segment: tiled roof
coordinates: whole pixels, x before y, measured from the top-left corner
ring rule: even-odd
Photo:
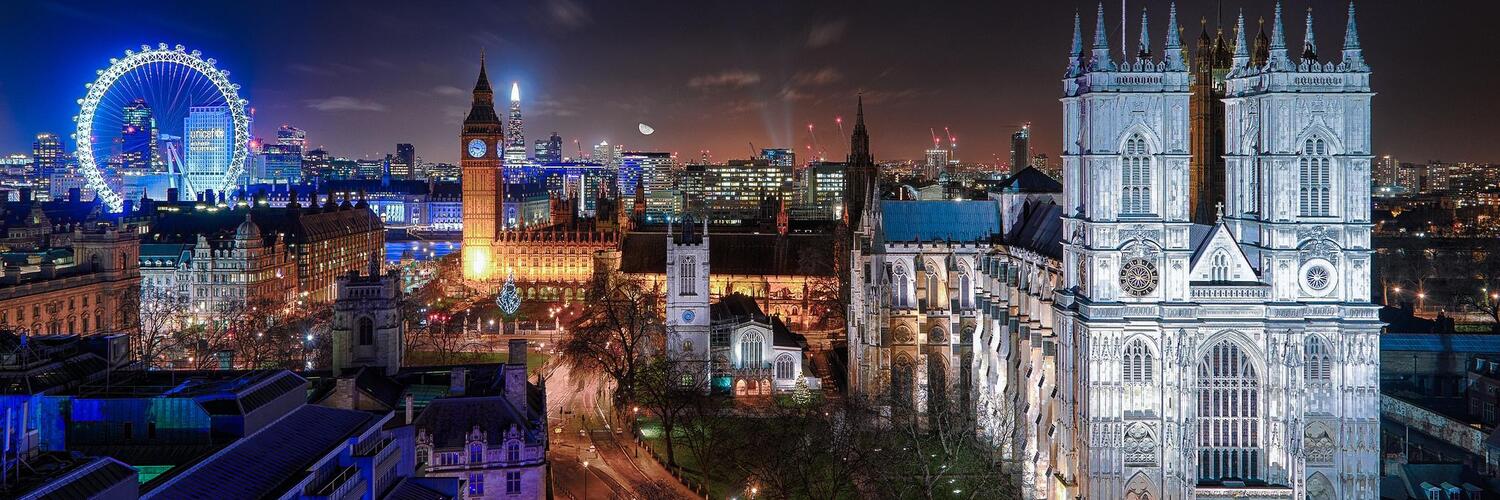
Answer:
[[[460,397],[434,399],[413,422],[417,429],[427,431],[432,437],[433,446],[437,448],[462,447],[466,442],[466,437],[476,426],[486,434],[488,444],[497,446],[503,443],[505,434],[513,425],[519,427],[531,440],[534,432],[545,432],[545,430],[536,428],[533,423],[519,416],[515,408],[502,396],[487,396],[483,397]]]
[[[215,454],[174,474],[170,472],[147,484],[149,490],[142,498],[223,498],[227,491],[243,498],[259,498],[279,495],[285,488],[301,479],[315,462],[352,437],[362,433],[379,420],[378,416],[366,412],[331,408],[314,405],[303,405],[274,424],[229,446]]]
[[[779,318],[771,317],[763,313],[754,298],[739,293],[735,293],[724,297],[710,306],[710,314],[712,321],[753,321],[770,325],[773,332],[773,345],[781,347],[803,347],[807,344],[804,337],[791,331]]]
[[[1062,193],[1062,184],[1034,167],[1028,166],[1000,183],[998,187],[1000,191],[1024,193]]]
[[[882,224],[885,240],[890,242],[937,241],[974,242],[986,242],[1000,234],[999,208],[996,202],[987,200],[949,201],[903,201],[881,200]]]
[[[77,469],[64,474],[60,474],[54,479],[67,481],[53,489],[51,484],[46,484],[29,494],[20,496],[21,499],[41,498],[56,499],[95,498],[125,481],[136,482],[137,470],[110,457],[99,457],[91,460]]]
[[[1061,231],[1061,207],[1051,202],[1042,203],[1029,200],[1023,207],[1023,211],[1018,223],[1006,237],[1007,243],[1037,252],[1042,255],[1058,259],[1062,258]]]

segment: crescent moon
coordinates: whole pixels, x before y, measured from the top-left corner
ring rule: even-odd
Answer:
[[[654,128],[644,123],[640,123],[638,126],[640,133],[644,135],[650,135],[654,133]]]

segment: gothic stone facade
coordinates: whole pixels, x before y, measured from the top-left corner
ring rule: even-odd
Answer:
[[[964,364],[985,434],[1017,461],[1027,495],[1034,498],[1154,499],[1161,498],[1373,498],[1378,484],[1378,319],[1370,298],[1369,193],[1371,92],[1351,9],[1341,58],[1321,61],[1309,27],[1298,61],[1291,60],[1278,6],[1266,63],[1252,64],[1241,20],[1225,96],[1225,206],[1213,225],[1190,222],[1190,75],[1182,58],[1173,11],[1162,56],[1153,58],[1144,32],[1137,60],[1111,61],[1101,10],[1091,53],[1085,52],[1078,28],[1064,85],[1064,199],[1057,222],[1025,218],[998,243],[972,250],[931,245],[921,249],[929,280],[969,264],[977,290],[938,279],[939,301],[916,304],[920,317],[943,307],[942,289],[977,294],[956,316],[974,316],[972,335],[959,320],[961,349],[934,349],[933,324],[910,332],[909,272],[901,244],[885,241],[881,233],[897,226],[875,211],[854,252],[850,334],[852,382],[859,395],[909,391],[918,403],[934,390],[934,377],[912,380],[902,356],[941,354],[944,362]]]

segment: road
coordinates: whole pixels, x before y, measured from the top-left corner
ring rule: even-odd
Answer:
[[[586,499],[635,499],[642,486],[658,480],[669,486],[683,498],[695,498],[693,494],[658,464],[643,450],[637,450],[628,429],[615,429],[607,424],[602,408],[608,406],[608,385],[601,379],[575,380],[570,369],[555,356],[542,371],[550,374],[546,381],[549,418],[552,429],[549,458],[554,478],[554,493],[557,498]]]

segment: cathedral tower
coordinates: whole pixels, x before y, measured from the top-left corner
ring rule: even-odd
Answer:
[[[1091,498],[1225,498],[1243,495],[1245,487],[1278,498],[1374,498],[1378,487],[1378,314],[1370,299],[1370,72],[1362,57],[1351,7],[1341,60],[1320,62],[1310,14],[1301,48],[1292,53],[1278,4],[1263,56],[1250,46],[1241,14],[1226,72],[1221,42],[1200,38],[1200,56],[1190,85],[1186,68],[1170,57],[1176,42],[1175,8],[1164,62],[1112,62],[1101,19],[1089,62],[1085,63],[1078,34],[1064,87],[1065,216],[1063,222],[1065,287],[1055,303],[1059,341],[1059,397],[1077,408],[1076,437],[1061,443],[1073,448],[1079,496]],[[1189,146],[1186,120],[1212,121],[1212,108],[1189,109],[1203,85],[1223,95],[1224,204],[1206,224],[1189,224],[1190,212],[1201,217],[1186,187],[1190,151],[1211,156],[1213,141],[1200,129]]]
[[[1149,24],[1144,19],[1139,50],[1121,47],[1120,54],[1140,54],[1115,63],[1106,34],[1103,4],[1099,5],[1092,48],[1085,53],[1080,24],[1077,20],[1062,101],[1064,113],[1063,287],[1054,305],[1059,348],[1058,400],[1064,420],[1054,456],[1077,489],[1069,495],[1085,498],[1177,498],[1183,495],[1162,492],[1186,490],[1193,474],[1178,458],[1192,453],[1176,437],[1184,428],[1180,404],[1163,404],[1176,389],[1165,387],[1181,370],[1158,361],[1161,372],[1146,368],[1123,373],[1120,360],[1127,345],[1156,352],[1176,336],[1175,329],[1149,314],[1169,304],[1189,303],[1189,269],[1193,257],[1194,227],[1190,221],[1190,137],[1191,77],[1180,42],[1175,6],[1171,8],[1160,55],[1153,54],[1148,45]],[[1037,477],[1035,497],[1048,497],[1051,478]]]
[[[694,383],[702,384],[706,388],[709,375],[710,329],[709,251],[710,245],[706,221],[701,228],[685,217],[680,232],[673,234],[670,223],[667,238],[666,276],[667,280],[666,317],[668,359],[679,364],[679,368],[686,373],[696,373]]]
[[[1226,225],[1260,271],[1267,295],[1270,319],[1285,318],[1268,330],[1265,369],[1285,375],[1267,390],[1267,401],[1286,401],[1284,406],[1267,409],[1267,434],[1282,428],[1286,434],[1266,448],[1265,466],[1268,482],[1295,485],[1299,497],[1372,498],[1378,495],[1379,468],[1378,307],[1371,303],[1371,103],[1370,70],[1363,57],[1351,2],[1341,53],[1319,50],[1313,36],[1313,14],[1308,11],[1301,50],[1290,46],[1278,3],[1263,65],[1257,65],[1239,49],[1226,83]]]
[[[496,260],[493,249],[498,227],[496,218],[502,213],[503,187],[501,181],[502,157],[505,147],[503,124],[494,109],[493,95],[482,55],[479,76],[474,88],[471,109],[464,122],[460,140],[461,152],[463,229],[461,253],[464,279],[483,280],[495,277]]]

